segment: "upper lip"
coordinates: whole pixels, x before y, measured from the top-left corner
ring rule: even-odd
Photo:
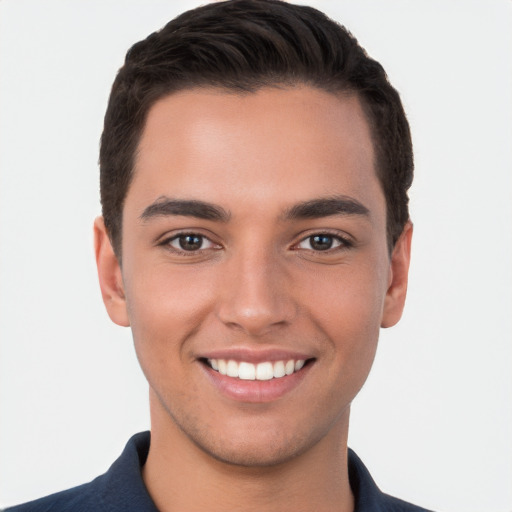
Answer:
[[[311,359],[315,356],[301,352],[279,348],[264,348],[256,349],[245,347],[234,347],[230,348],[213,350],[200,354],[199,359],[216,359],[233,360],[239,362],[243,361],[255,364],[263,362],[270,362],[294,360],[306,360]]]

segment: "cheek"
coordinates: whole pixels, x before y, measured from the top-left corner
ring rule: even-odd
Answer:
[[[375,325],[379,326],[387,287],[387,270],[384,265],[376,265],[371,263],[366,264],[342,266],[315,273],[303,273],[302,277],[297,276],[297,282],[302,281],[303,302],[313,315],[323,319],[322,323],[334,326],[339,325],[352,326],[361,332],[363,336],[368,329],[374,331]]]
[[[363,265],[358,268],[352,266],[321,276],[317,275],[315,279],[304,285],[304,309],[309,317],[315,322],[332,346],[333,355],[344,368],[344,374],[362,375],[370,369],[375,354],[379,333],[386,288],[386,273],[384,268],[380,269],[373,265]]]
[[[190,271],[190,267],[172,268],[165,265],[157,265],[142,270],[132,267],[125,274],[137,277],[129,279],[125,282],[127,306],[136,352],[144,372],[156,371],[159,366],[164,373],[172,365],[187,359],[187,340],[200,329],[213,303],[214,287],[213,283],[209,283],[205,276]]]
[[[210,306],[213,300],[215,286],[208,273],[185,265],[180,266],[162,264],[139,270],[136,268],[130,269],[130,276],[136,276],[125,284],[128,308],[132,328],[136,331],[146,328],[152,332],[172,333],[179,334],[179,331],[190,329],[197,325],[198,320]]]

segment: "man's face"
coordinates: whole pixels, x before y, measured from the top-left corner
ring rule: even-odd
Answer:
[[[244,465],[276,464],[319,445],[329,446],[346,435],[350,403],[366,379],[374,357],[380,325],[393,325],[400,315],[405,294],[393,291],[396,278],[386,241],[386,204],[376,173],[370,131],[357,97],[346,95],[337,96],[306,87],[265,89],[240,96],[220,90],[192,90],[174,94],[157,102],[150,110],[138,150],[133,181],[127,195],[123,215],[122,277],[117,302],[107,306],[114,322],[131,325],[138,358],[150,385],[153,429],[171,431],[217,459]],[[408,264],[408,251],[404,248],[397,272]]]

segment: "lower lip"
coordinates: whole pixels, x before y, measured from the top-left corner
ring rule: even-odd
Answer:
[[[312,365],[311,362],[300,370],[288,376],[263,381],[257,380],[246,380],[225,376],[204,364],[200,363],[203,367],[207,376],[217,389],[224,395],[231,399],[242,402],[255,403],[265,403],[277,400],[297,387],[302,381],[309,371]]]

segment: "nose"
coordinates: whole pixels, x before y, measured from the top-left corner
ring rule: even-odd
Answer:
[[[293,299],[292,287],[284,264],[270,251],[262,249],[255,251],[243,251],[230,257],[221,285],[221,291],[217,305],[217,316],[229,328],[243,332],[248,335],[258,337],[290,324],[293,320],[297,313],[297,307]]]

